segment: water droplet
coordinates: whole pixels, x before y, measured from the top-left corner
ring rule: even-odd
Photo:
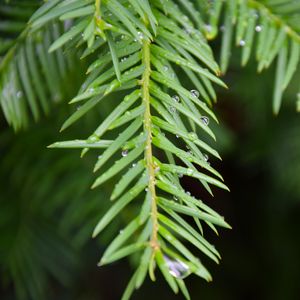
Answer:
[[[179,136],[180,135],[176,134],[176,138],[179,138]]]
[[[189,197],[191,194],[188,190],[186,193]]]
[[[212,30],[212,26],[208,24],[205,25],[205,29],[209,34]]]
[[[148,192],[150,190],[147,188],[145,188],[145,191]]]
[[[196,133],[192,132],[188,134],[189,138],[194,141],[194,140],[198,139],[198,137]]]
[[[257,32],[261,32],[262,30],[262,26],[261,25],[257,25],[255,28],[256,33]]]
[[[173,114],[176,113],[176,108],[172,106],[169,107],[169,112]]]
[[[160,167],[156,167],[154,171],[156,172],[154,173],[158,173],[160,171]]]
[[[122,151],[122,156],[125,157],[128,155],[128,150],[127,149]]]
[[[199,98],[199,92],[196,90],[192,90],[190,91],[192,96],[198,98]]]
[[[94,92],[94,88],[89,88],[88,91],[88,93],[93,93]]]
[[[184,177],[183,176],[183,174],[179,173],[178,176],[180,178]]]
[[[201,118],[200,118],[203,123],[204,123],[204,125],[208,126],[209,124],[209,118],[206,116],[201,116]]]
[[[138,32],[138,34],[139,40],[143,40],[144,38],[144,36],[142,32]]]
[[[175,196],[173,196],[174,201],[178,201],[178,198]]]
[[[120,230],[119,233],[119,234],[123,234],[124,230]]]
[[[205,162],[206,161],[207,162],[209,158],[210,157],[206,154],[203,154],[203,158]]]
[[[22,91],[18,91],[16,95],[18,96],[16,97],[20,99],[23,95],[23,92]]]
[[[163,70],[166,71],[170,70],[169,69],[169,68],[166,64],[164,67],[163,65]]]
[[[242,48],[243,47],[246,45],[246,42],[243,40],[240,40],[239,44]]]
[[[98,159],[101,159],[102,157],[102,155],[100,155],[99,154]]]
[[[99,139],[97,135],[94,134],[92,135],[87,139],[87,143],[94,143],[98,141]]]
[[[169,273],[174,277],[177,278],[182,278],[180,279],[187,277],[190,273],[189,266],[187,265],[183,262],[177,259],[172,259],[165,255],[164,254],[164,258],[169,269]]]
[[[133,169],[136,165],[136,163],[133,163],[132,165]]]
[[[76,110],[78,110],[82,107],[80,105],[76,107]]]
[[[194,172],[193,169],[189,168],[187,170],[187,175],[191,176],[193,173]]]
[[[175,102],[179,102],[180,100],[179,96],[177,95],[173,95],[172,98]]]

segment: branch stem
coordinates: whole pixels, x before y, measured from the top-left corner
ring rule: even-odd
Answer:
[[[157,207],[156,198],[155,175],[155,167],[153,159],[152,146],[152,128],[150,102],[150,96],[149,87],[151,70],[150,57],[150,41],[146,39],[143,41],[142,56],[143,64],[145,67],[141,82],[142,90],[142,96],[143,102],[145,106],[144,121],[144,129],[147,135],[146,141],[145,152],[146,167],[148,171],[149,180],[148,187],[148,191],[151,196],[151,210],[152,228],[152,232],[150,240],[150,245],[155,253],[159,249],[159,245],[157,236],[158,228],[158,224]]]

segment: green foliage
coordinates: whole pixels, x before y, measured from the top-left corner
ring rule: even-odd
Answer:
[[[0,102],[7,121],[17,130],[26,126],[30,115],[37,121],[41,112],[48,113],[51,103],[65,98],[72,90],[72,86],[82,75],[81,66],[88,65],[85,78],[76,96],[69,103],[80,105],[64,123],[61,130],[65,130],[79,121],[83,117],[104,106],[110,110],[103,121],[84,138],[53,143],[50,148],[81,148],[83,157],[91,148],[99,154],[93,171],[99,174],[93,183],[92,189],[114,179],[115,184],[111,196],[113,203],[99,221],[93,233],[95,238],[128,206],[132,207],[132,218],[108,246],[99,264],[104,265],[133,254],[139,256],[139,263],[126,289],[122,299],[129,299],[133,291],[141,286],[148,272],[151,279],[155,281],[155,270],[159,269],[172,290],[176,293],[181,290],[185,298],[190,299],[183,279],[192,273],[206,280],[211,281],[210,273],[195,254],[186,246],[187,242],[218,264],[220,256],[217,250],[204,238],[203,225],[207,225],[217,233],[216,226],[230,228],[222,216],[184,190],[179,179],[184,175],[199,181],[199,185],[212,196],[212,186],[228,190],[219,172],[209,163],[207,154],[220,158],[212,143],[215,137],[211,124],[219,122],[211,108],[216,99],[215,85],[226,88],[219,76],[227,71],[232,44],[242,47],[242,65],[246,65],[254,51],[258,62],[258,71],[268,68],[277,59],[273,105],[273,111],[277,114],[281,105],[282,94],[290,82],[298,66],[300,46],[299,23],[294,15],[299,13],[300,6],[293,1],[254,1],[250,0],[208,1],[133,0],[129,1],[105,0],[54,0],[45,2],[31,17],[27,26],[19,22],[25,17],[19,12],[20,2],[14,2],[0,6],[0,13],[5,15],[5,21],[0,21],[0,25],[5,33],[0,51],[3,56],[0,67]],[[220,69],[207,40],[217,38],[220,25],[223,21]],[[199,233],[186,219],[194,220]],[[23,30],[17,39],[11,34]]]
[[[18,299],[46,299],[55,298],[53,294],[49,292],[49,287],[54,280],[68,288],[74,280],[74,275],[80,271],[83,249],[90,239],[90,233],[97,221],[99,214],[104,212],[107,205],[99,206],[99,194],[93,191],[87,192],[88,187],[92,179],[90,176],[81,177],[82,172],[88,173],[90,162],[85,167],[76,158],[76,154],[52,152],[46,149],[47,142],[55,137],[51,125],[52,120],[42,121],[39,128],[33,128],[14,139],[8,131],[2,132],[0,146],[2,150],[0,180],[5,188],[1,190],[0,209],[0,240],[1,248],[0,263],[2,284],[8,288],[12,282]],[[104,189],[103,198],[107,194]],[[14,163],[17,156],[18,164]]]

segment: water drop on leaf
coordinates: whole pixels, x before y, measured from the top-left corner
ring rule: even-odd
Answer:
[[[23,95],[22,91],[18,91],[17,94],[17,98],[21,98]]]
[[[192,96],[198,98],[199,98],[199,92],[196,90],[192,90],[190,91]]]
[[[262,26],[261,25],[257,25],[255,28],[256,33],[257,32],[261,32],[262,30]]]
[[[122,151],[122,156],[125,157],[128,155],[128,150],[127,149]]]
[[[97,135],[94,134],[92,135],[87,139],[87,143],[94,143],[98,141],[99,141],[99,139]]]
[[[209,118],[206,116],[201,116],[201,118],[200,118],[203,123],[204,123],[204,125],[208,126],[209,124]]]
[[[180,100],[179,96],[177,95],[173,95],[172,98],[175,102],[179,102]]]
[[[176,113],[176,108],[172,106],[170,106],[169,109],[170,113],[172,113],[172,114]]]
[[[177,278],[181,278],[181,279],[186,277],[190,274],[190,270],[188,265],[187,265],[183,262],[177,259],[172,259],[165,255],[164,254],[164,258],[169,269],[169,273],[174,277]]]

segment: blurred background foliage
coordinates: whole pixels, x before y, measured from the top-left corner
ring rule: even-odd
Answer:
[[[203,197],[212,207],[225,216],[233,227],[232,231],[220,231],[221,239],[212,235],[207,238],[215,243],[223,258],[221,267],[205,260],[215,280],[210,285],[195,278],[188,278],[187,283],[193,299],[219,300],[250,299],[299,300],[300,288],[299,284],[300,272],[300,236],[298,232],[300,225],[300,138],[300,121],[295,109],[295,95],[299,89],[299,73],[284,96],[283,106],[279,115],[275,118],[271,112],[274,77],[274,69],[270,69],[259,76],[252,60],[245,69],[240,69],[240,51],[234,50],[230,67],[224,79],[231,89],[217,93],[219,99],[215,109],[222,124],[215,129],[218,142],[216,146],[224,161],[213,162],[224,177],[232,193],[217,191],[213,200],[202,192],[193,181],[183,178],[184,183],[194,195]],[[58,135],[59,129],[70,109],[65,100],[55,104],[51,115],[17,134],[4,122],[4,116],[0,115],[0,265],[1,278],[0,298],[5,300],[16,299],[59,299],[90,300],[99,299],[112,300],[119,299],[131,273],[130,262],[123,261],[108,267],[98,268],[96,263],[105,244],[131,212],[127,211],[103,233],[97,241],[91,239],[92,228],[109,205],[106,190],[110,189],[109,183],[100,190],[90,191],[93,174],[89,175],[96,153],[91,153],[80,160],[78,151],[48,150],[46,146],[57,140],[69,139],[79,134],[86,135],[105,115],[105,107],[97,111],[65,133]],[[168,290],[162,280],[158,279],[158,285],[152,285],[148,282],[134,294],[133,299],[152,299],[156,294],[161,299],[181,299]],[[218,54],[219,45],[217,40],[212,46]],[[79,88],[74,84],[74,93]]]

